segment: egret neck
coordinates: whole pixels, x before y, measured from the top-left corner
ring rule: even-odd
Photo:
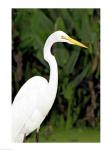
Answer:
[[[53,103],[54,101],[56,96],[58,84],[58,72],[57,63],[55,58],[51,53],[51,48],[54,43],[56,43],[51,39],[53,38],[49,37],[46,42],[44,48],[44,58],[48,63],[50,67],[50,71],[49,84],[50,93],[51,91],[52,93],[53,94],[49,93],[52,95]]]

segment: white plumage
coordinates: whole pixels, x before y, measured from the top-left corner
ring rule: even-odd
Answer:
[[[50,50],[52,46],[55,42],[66,42],[70,44],[74,44],[86,48],[86,46],[79,42],[71,38],[65,33],[61,31],[57,31],[55,32],[49,36],[45,44],[44,49],[44,58],[48,63],[50,67],[50,74],[49,83],[45,78],[38,76],[33,77],[26,82],[21,88],[17,94],[12,105],[12,138],[13,142],[23,142],[25,136],[26,136],[36,129],[38,131],[42,122],[48,113],[52,106],[56,96],[58,84],[58,74],[57,63],[54,56],[51,54]]]
[[[49,89],[48,88],[48,84],[47,80],[41,77],[35,76],[27,81],[22,87],[15,98],[15,102],[13,103],[12,116],[12,122],[13,120],[12,129],[12,133],[14,142],[22,142],[24,138],[24,136],[26,136],[38,127],[39,130],[40,125],[45,117],[48,110],[46,110],[46,100],[45,91],[47,95]],[[41,98],[41,101],[38,101],[38,97]],[[39,84],[36,84],[37,83]]]

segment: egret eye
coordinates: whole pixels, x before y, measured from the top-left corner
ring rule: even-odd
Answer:
[[[65,39],[64,36],[61,36],[62,39]]]
[[[61,39],[69,40],[68,39],[68,37],[62,36],[61,35]]]

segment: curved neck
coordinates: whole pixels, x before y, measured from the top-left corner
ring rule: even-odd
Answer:
[[[54,43],[50,42],[49,38],[48,38],[45,44],[44,49],[44,58],[48,63],[50,67],[50,72],[49,83],[49,87],[52,91],[54,93],[52,93],[55,97],[56,95],[58,83],[58,72],[57,63],[55,58],[51,53],[51,48],[53,44]]]

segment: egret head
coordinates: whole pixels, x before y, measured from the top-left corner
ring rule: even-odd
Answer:
[[[80,42],[74,39],[73,39],[67,35],[67,34],[62,31],[57,31],[55,32],[51,35],[53,40],[54,40],[54,44],[56,42],[66,42],[67,43],[76,45],[82,47],[87,48],[87,46],[86,46]]]

